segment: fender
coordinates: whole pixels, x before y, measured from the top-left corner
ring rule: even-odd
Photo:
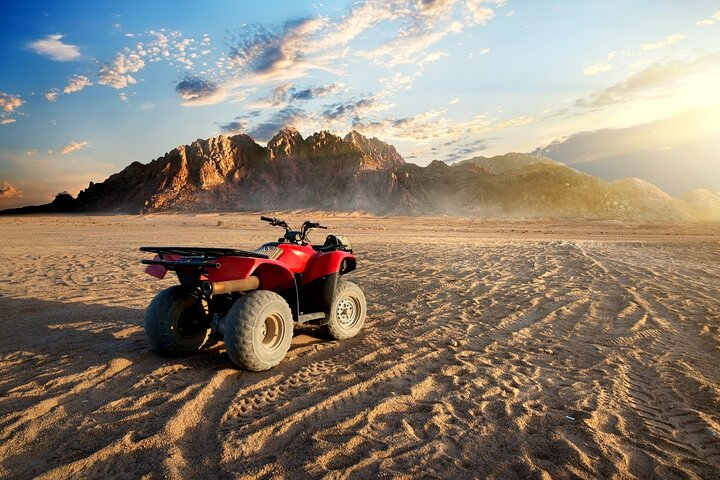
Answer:
[[[217,258],[215,261],[220,264],[220,268],[214,269],[208,269],[208,281],[215,282],[242,279],[247,278],[252,275],[257,276],[260,281],[260,289],[278,291],[295,287],[295,279],[293,273],[289,270],[281,263],[275,260],[251,258],[247,257],[226,256]]]
[[[301,285],[306,285],[322,277],[334,274],[344,274],[355,270],[356,266],[356,261],[355,256],[345,251],[336,250],[331,252],[317,254],[311,262],[302,278]]]

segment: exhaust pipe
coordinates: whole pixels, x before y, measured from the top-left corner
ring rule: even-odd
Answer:
[[[216,295],[228,293],[255,290],[259,288],[260,283],[258,277],[254,276],[251,276],[245,279],[227,281],[215,282],[205,281],[202,285],[202,292],[207,295]]]

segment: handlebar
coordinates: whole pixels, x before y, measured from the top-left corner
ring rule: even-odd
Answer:
[[[321,225],[317,222],[306,221],[303,225],[306,229],[316,228],[323,229],[327,229],[327,227]]]
[[[307,221],[303,223],[299,232],[293,231],[285,221],[274,218],[264,216],[260,216],[261,221],[269,222],[272,226],[282,226],[286,231],[285,238],[290,240],[293,243],[298,243],[298,241],[303,244],[307,241],[307,235],[311,229],[327,229],[327,227],[321,225],[317,222]]]
[[[268,222],[272,225],[275,226],[279,226],[283,227],[287,231],[291,230],[290,229],[290,228],[286,222],[282,220],[280,220],[274,217],[273,218],[262,216],[260,217],[261,221],[264,221]]]

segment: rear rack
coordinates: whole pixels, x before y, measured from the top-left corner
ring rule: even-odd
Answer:
[[[191,258],[184,261],[151,260],[141,260],[141,264],[152,265],[161,265],[167,268],[174,267],[189,267],[212,268],[220,268],[220,264],[213,262],[207,262],[196,259]]]
[[[228,248],[198,247],[176,247],[172,246],[154,247],[140,247],[139,251],[155,253],[162,258],[163,255],[176,255],[202,257],[205,261],[223,256],[238,256],[265,259],[269,259],[268,255],[243,250]],[[164,262],[164,264],[171,262],[152,260],[143,260],[141,263],[152,264],[148,262]],[[172,262],[187,266],[184,262]],[[211,265],[215,267],[215,262]]]

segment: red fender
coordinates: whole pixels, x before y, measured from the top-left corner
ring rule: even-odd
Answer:
[[[262,259],[247,257],[228,256],[217,258],[215,261],[221,265],[218,269],[208,269],[208,280],[214,282],[243,279],[247,278],[252,275],[257,276],[260,280],[260,289],[278,291],[294,286],[294,276],[286,266],[276,260]]]
[[[338,250],[326,253],[320,253],[314,257],[303,275],[301,284],[304,285],[312,281],[330,274],[337,273],[346,273],[355,269],[356,261],[354,255],[343,251]]]

